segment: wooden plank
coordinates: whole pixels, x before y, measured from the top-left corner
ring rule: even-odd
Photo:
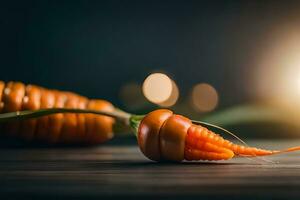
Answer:
[[[61,198],[70,197],[79,199],[92,198],[137,197],[150,198],[159,197],[177,199],[191,197],[199,197],[213,199],[232,198],[259,199],[284,198],[289,197],[300,198],[300,153],[297,152],[269,157],[268,160],[274,163],[257,160],[248,160],[244,158],[239,158],[228,161],[216,162],[187,162],[179,164],[169,163],[155,163],[147,160],[135,145],[129,146],[103,146],[88,148],[2,148],[0,152],[0,178],[1,182],[0,193],[3,197],[20,198]],[[271,142],[259,141],[250,142],[259,146],[274,149],[283,148],[300,144],[300,141],[275,141]]]

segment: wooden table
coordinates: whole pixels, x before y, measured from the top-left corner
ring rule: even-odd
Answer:
[[[71,197],[75,199],[86,199],[86,197],[97,199],[122,197],[131,198],[136,197],[150,200],[154,197],[162,197],[166,199],[177,199],[189,197],[201,197],[201,199],[241,199],[273,199],[300,198],[300,153],[294,153],[269,157],[267,158],[277,163],[249,160],[239,158],[224,162],[199,162],[175,164],[171,163],[158,164],[150,161],[143,156],[135,145],[107,145],[98,147],[82,148],[12,148],[2,147],[0,153],[0,196],[24,199],[31,199],[35,197],[39,199],[62,199],[66,197]],[[250,144],[256,144],[261,147],[276,149],[300,144],[300,141],[250,141]]]

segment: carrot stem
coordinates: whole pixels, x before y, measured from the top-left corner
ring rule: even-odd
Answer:
[[[130,125],[133,129],[133,131],[136,137],[138,136],[138,128],[141,121],[144,117],[146,115],[133,115],[131,116],[129,122],[130,120]]]
[[[0,122],[6,122],[16,120],[24,120],[34,118],[36,118],[48,115],[60,113],[76,113],[89,114],[104,115],[110,117],[112,117],[119,121],[123,122],[127,124],[129,123],[129,119],[133,115],[120,110],[112,111],[114,112],[101,111],[85,109],[81,109],[61,108],[52,108],[50,109],[30,110],[19,111],[0,114]]]
[[[115,119],[123,125],[119,126],[118,126],[120,130],[117,132],[121,132],[124,128],[124,131],[128,131],[129,126],[133,131],[136,137],[139,124],[141,120],[145,115],[136,115],[129,113],[128,113],[117,108],[112,112],[94,110],[86,109],[61,108],[50,108],[50,109],[28,110],[20,111],[5,113],[1,113],[0,116],[0,123],[18,120],[24,120],[29,119],[36,118],[49,115],[61,113],[68,113],[87,114],[91,114],[102,115],[114,118]]]

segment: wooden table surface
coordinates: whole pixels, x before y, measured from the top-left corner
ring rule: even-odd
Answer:
[[[239,158],[228,161],[218,162],[197,162],[176,164],[172,163],[154,163],[145,158],[140,152],[136,145],[106,145],[97,147],[81,148],[24,148],[2,147],[0,153],[0,196],[5,197],[24,199],[41,198],[45,199],[73,197],[71,199],[86,199],[87,197],[97,199],[122,197],[123,198],[136,198],[151,199],[155,197],[162,197],[166,199],[177,199],[189,197],[200,197],[204,199],[246,199],[284,199],[288,198],[300,199],[300,153],[295,153],[273,156],[267,158],[275,162],[256,161]],[[250,141],[250,144],[256,144],[260,147],[276,149],[300,144],[300,141]]]

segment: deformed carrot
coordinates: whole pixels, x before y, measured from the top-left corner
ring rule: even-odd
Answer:
[[[171,161],[194,160],[227,160],[237,156],[245,156],[249,157],[264,156],[295,151],[300,150],[300,147],[295,147],[284,150],[268,150],[234,144],[202,126],[193,124],[191,120],[180,115],[173,114],[170,110],[161,109],[151,112],[145,116],[140,123],[138,130],[138,142],[141,150],[149,159],[157,161],[167,160]]]

